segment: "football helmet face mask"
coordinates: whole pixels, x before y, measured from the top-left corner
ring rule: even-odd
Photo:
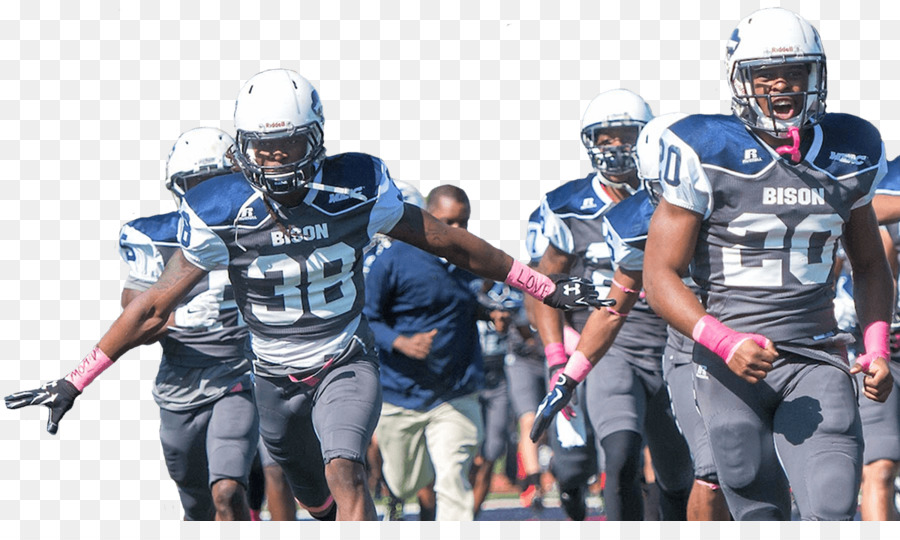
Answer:
[[[641,97],[631,91],[623,89],[616,89],[599,94],[588,106],[582,120],[582,141],[601,182],[610,187],[629,188],[628,184],[611,180],[608,175],[619,176],[627,174],[634,170],[633,152],[639,131],[653,116],[649,107]]]
[[[265,193],[272,195],[287,194],[307,186],[316,176],[325,157],[322,107],[316,90],[306,79],[291,70],[275,69],[258,73],[245,83],[236,102],[234,120],[237,135],[234,159],[250,183]]]
[[[652,204],[657,206],[662,196],[661,174],[660,163],[663,157],[660,139],[664,131],[687,115],[680,113],[671,113],[656,117],[649,121],[640,132],[634,155],[637,172],[642,188],[647,192]]]
[[[234,144],[234,140],[230,135],[219,129],[207,127],[203,127],[190,130],[182,134],[175,142],[167,158],[165,187],[172,193],[178,205],[188,190],[210,178],[232,172],[232,162],[228,155],[228,151]]]
[[[792,127],[801,128],[818,123],[825,114],[827,89],[826,59],[819,34],[809,22],[791,11],[780,8],[770,8],[757,11],[740,22],[727,42],[725,62],[727,75],[732,94],[732,109],[735,115],[751,128],[761,130],[783,139]],[[772,84],[766,84],[766,76],[761,79],[763,84],[754,89],[754,79],[773,72],[801,75],[797,77],[787,76],[771,80]],[[798,79],[795,84],[791,84],[792,77]]]

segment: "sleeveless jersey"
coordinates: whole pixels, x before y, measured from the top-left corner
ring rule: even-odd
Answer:
[[[574,256],[574,262],[569,274],[587,279],[596,286],[602,299],[607,295],[613,273],[609,249],[606,243],[602,216],[617,203],[605,192],[596,174],[592,173],[584,178],[568,182],[546,194],[542,200],[539,210],[539,228],[543,237],[557,249],[564,253]],[[576,330],[581,331],[592,310],[586,309],[566,311],[564,316]]]
[[[304,200],[294,208],[280,205],[252,187],[240,173],[211,179],[188,192],[182,204],[179,239],[186,258],[204,270],[227,265],[236,301],[253,335],[253,347],[260,359],[270,364],[284,364],[305,369],[323,365],[326,357],[344,351],[359,329],[364,342],[371,342],[371,336],[360,315],[364,304],[363,252],[376,233],[390,231],[403,215],[402,195],[394,185],[384,164],[377,158],[356,152],[326,157],[315,181],[328,185],[350,189],[364,200],[337,193],[309,190]]]
[[[811,131],[813,141],[802,162],[795,165],[780,157],[733,116],[692,115],[674,124],[663,134],[660,166],[664,196],[669,203],[702,215],[702,223],[690,271],[695,282],[708,293],[708,312],[737,331],[761,333],[776,342],[819,340],[832,336],[837,328],[833,310],[834,286],[833,266],[842,231],[853,209],[869,204],[887,167],[880,135],[870,123],[852,115],[829,113]]]
[[[163,355],[153,392],[154,398],[161,407],[176,411],[188,410],[215,401],[238,383],[250,388],[250,366],[246,350],[248,331],[239,314],[225,268],[215,268],[195,286],[177,307],[183,306],[199,294],[208,291],[215,291],[220,301],[220,311],[216,323],[208,328],[196,330],[173,329],[160,340]],[[180,247],[177,241],[178,212],[136,219],[124,225],[121,230],[119,242],[120,255],[129,267],[125,288],[144,291],[158,280],[172,254]]]

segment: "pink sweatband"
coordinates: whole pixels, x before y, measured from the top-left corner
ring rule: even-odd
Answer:
[[[65,376],[65,379],[72,383],[76,388],[80,392],[96,378],[101,373],[113,364],[113,361],[96,345],[93,350],[85,357],[75,370]]]
[[[514,259],[511,268],[504,282],[513,287],[517,288],[541,301],[554,291],[556,287],[555,283],[548,277],[530,268],[526,265]]]
[[[605,307],[606,311],[615,316],[622,317],[627,317],[629,312],[621,313],[610,307]]]
[[[612,283],[614,285],[622,291],[627,294],[635,294],[641,292],[636,290],[625,287],[614,279],[613,278]]]
[[[873,359],[880,356],[886,359],[890,359],[889,344],[889,326],[887,322],[883,321],[874,321],[867,326],[863,333],[863,338],[866,354],[860,355],[857,359],[864,371],[868,371],[870,365]]]
[[[737,349],[744,341],[753,340],[760,348],[765,348],[769,340],[762,335],[747,333],[739,333],[729,328],[710,315],[705,315],[696,324],[692,332],[692,337],[694,341],[706,347],[715,353],[728,363]]]
[[[563,366],[567,363],[567,357],[565,349],[562,343],[551,343],[546,345],[544,349],[547,365],[551,369]]]
[[[581,351],[576,351],[570,358],[563,372],[566,375],[579,383],[583,381],[593,367],[591,363]]]
[[[563,342],[566,355],[570,355],[574,353],[581,336],[579,332],[570,326],[565,325],[563,329]]]

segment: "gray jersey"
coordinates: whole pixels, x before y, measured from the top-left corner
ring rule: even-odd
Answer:
[[[225,268],[216,268],[195,286],[177,307],[184,306],[198,295],[207,291],[215,292],[220,302],[220,312],[215,324],[210,327],[196,330],[171,329],[161,340],[163,355],[153,392],[154,398],[161,407],[174,411],[189,410],[216,400],[238,384],[248,388],[250,384],[250,366],[245,349],[249,333],[239,314]],[[157,281],[170,257],[179,247],[176,238],[179,215],[173,212],[137,219],[124,225],[120,234],[119,247],[120,255],[130,269],[124,288],[144,291]]]
[[[674,124],[662,137],[661,169],[666,202],[702,215],[703,219],[691,267],[692,278],[708,293],[708,312],[737,331],[762,333],[777,343],[832,336],[837,327],[833,311],[835,252],[851,211],[870,202],[887,166],[879,132],[868,122],[850,115],[830,113],[812,131],[813,140],[804,160],[794,166],[778,156],[733,116],[692,115]]]
[[[363,251],[376,233],[390,231],[403,215],[402,196],[389,177],[386,167],[379,159],[363,154],[343,154],[325,159],[316,182],[352,190],[366,200],[312,189],[297,207],[281,206],[253,188],[240,173],[214,178],[189,191],[181,208],[180,239],[185,258],[205,270],[227,265],[237,304],[253,334],[254,352],[267,363],[289,365],[305,370],[320,367],[347,347],[357,331],[368,332],[366,325],[360,323],[365,296],[363,286]]]

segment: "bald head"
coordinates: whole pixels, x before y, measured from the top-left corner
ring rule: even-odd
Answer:
[[[461,188],[451,185],[441,185],[430,191],[426,200],[426,210],[437,219],[450,226],[467,229],[471,211],[468,196]]]

